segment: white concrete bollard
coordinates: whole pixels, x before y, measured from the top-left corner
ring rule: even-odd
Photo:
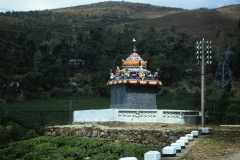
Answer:
[[[187,134],[186,137],[188,137],[188,140],[191,141],[193,140],[193,134]]]
[[[120,160],[137,160],[137,158],[133,157],[125,157],[123,158],[118,159]]]
[[[161,155],[159,151],[148,151],[150,152],[146,152],[144,155],[144,160],[160,160],[161,159]]]
[[[182,149],[186,148],[185,147],[185,141],[183,140],[178,140],[175,142],[180,144]]]
[[[181,152],[181,147],[180,143],[173,143],[170,145],[176,148],[176,152]]]
[[[162,151],[163,157],[175,157],[176,155],[176,147],[172,146],[167,146],[163,148]]]
[[[202,128],[202,134],[210,134],[211,132],[211,128]]]
[[[198,138],[199,134],[198,131],[192,131],[191,134],[192,134],[194,138]]]
[[[187,143],[188,145],[189,139],[188,141],[188,137],[180,137],[180,140],[184,140],[186,145]]]

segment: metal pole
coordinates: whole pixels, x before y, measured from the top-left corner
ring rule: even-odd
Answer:
[[[70,101],[69,112],[69,125],[73,124],[72,123],[72,115],[73,117],[72,112],[72,100]]]
[[[222,85],[221,83],[222,87],[222,91],[224,89],[225,83],[224,85],[225,81],[224,76],[225,76],[225,72],[224,71],[225,67],[225,63],[223,62],[222,61],[223,66],[222,64]]]
[[[205,102],[204,95],[204,91],[205,77],[204,78],[205,70],[205,63],[204,59],[205,59],[204,53],[205,55],[204,50],[205,50],[204,45],[205,41],[204,43],[204,38],[202,41],[202,55],[201,59],[202,57],[201,66],[201,106],[202,114],[201,121],[203,129],[205,126]]]

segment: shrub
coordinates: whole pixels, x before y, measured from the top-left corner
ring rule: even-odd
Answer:
[[[190,79],[188,80],[189,88],[192,88],[196,86],[200,87],[201,85],[201,83],[195,79]]]
[[[164,96],[169,95],[170,92],[169,89],[164,89],[163,88],[162,93]]]
[[[236,95],[237,91],[238,90],[234,89],[230,92],[230,96],[232,97]]]
[[[25,140],[35,138],[39,136],[35,131],[36,130],[30,129],[31,130],[27,131],[27,133],[22,136],[21,139],[21,140]]]
[[[240,106],[235,104],[231,104],[228,108],[227,110],[226,119],[225,123],[230,124],[239,124],[240,122],[240,118],[239,113],[240,115],[240,109],[239,111]]]
[[[2,118],[6,117],[8,115],[7,106],[5,99],[0,99],[0,124],[1,126],[1,122]]]
[[[56,87],[54,87],[51,92],[51,97],[54,98],[60,98],[61,96],[61,89],[60,89]]]
[[[0,137],[1,141],[0,139],[0,145],[3,145],[9,143],[11,140],[12,142],[11,137],[11,126],[6,126],[8,127],[2,126],[0,126]]]
[[[240,116],[236,113],[227,113],[226,118],[226,123],[229,124],[239,124],[240,120]]]
[[[99,159],[110,160],[119,159],[123,157],[129,156],[133,156],[138,158],[139,160],[143,160],[144,153],[150,150],[155,150],[158,148],[144,145],[134,145],[126,144],[125,138],[123,137],[119,139],[119,144],[107,143],[103,140],[83,139],[78,136],[67,136],[51,137],[43,136],[38,138],[23,141],[10,143],[5,146],[0,146],[0,159],[56,159],[60,160],[71,159],[82,159],[101,160]]]

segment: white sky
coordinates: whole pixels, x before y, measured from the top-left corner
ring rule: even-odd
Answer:
[[[61,8],[80,5],[90,4],[99,2],[110,1],[108,0],[0,0],[0,12],[13,11],[24,11],[37,10],[52,9]],[[150,4],[160,6],[172,7],[188,9],[195,9],[203,7],[206,8],[216,8],[233,4],[240,4],[240,0],[124,0],[126,2],[133,2]],[[122,0],[109,0],[112,1],[116,1],[121,2]]]

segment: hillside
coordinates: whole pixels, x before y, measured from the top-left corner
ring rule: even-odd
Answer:
[[[186,10],[179,8],[175,8],[155,6],[148,4],[124,2],[108,2],[102,2],[89,5],[74,6],[72,7],[41,11],[19,12],[5,13],[7,14],[0,13],[0,31],[3,35],[9,32],[16,34],[23,29],[25,29],[29,35],[35,38],[40,42],[44,40],[44,35],[48,29],[58,33],[58,36],[74,36],[79,30],[87,30],[91,26],[100,23],[107,25],[117,24],[121,28],[124,24],[131,23],[137,23],[140,29],[144,30],[153,27],[159,31],[169,29],[173,26],[180,32],[183,32],[197,38],[205,37],[206,39],[210,39],[216,43],[221,36],[229,36],[237,34],[236,32],[240,11],[240,5],[227,6],[215,9],[204,9],[204,8],[193,10]]]
[[[11,81],[20,80],[15,77],[22,77],[21,82],[28,88],[33,88],[30,92],[51,91],[55,86],[60,88],[70,81],[77,80],[81,87],[85,85],[90,85],[94,87],[105,84],[109,69],[121,64],[121,60],[132,52],[133,44],[129,43],[134,36],[137,40],[136,46],[143,59],[149,62],[148,69],[152,71],[161,66],[161,77],[165,85],[170,85],[184,78],[186,68],[192,68],[193,73],[189,78],[196,78],[199,74],[199,69],[195,64],[195,42],[204,38],[213,42],[214,50],[218,46],[222,49],[226,49],[231,45],[234,53],[239,53],[239,38],[240,32],[237,25],[239,19],[240,9],[240,5],[227,6],[215,9],[208,9],[202,8],[194,10],[186,10],[179,8],[173,8],[161,6],[155,6],[148,4],[124,2],[113,2],[109,1],[86,5],[40,11],[18,12],[12,12],[0,13],[0,52],[1,56],[0,61],[0,84],[3,85]],[[81,66],[77,66],[69,65],[69,59],[80,59],[86,62]],[[240,64],[236,61],[239,57],[239,54],[235,54],[231,65],[237,72]],[[213,66],[209,67],[210,76],[213,77],[216,71],[216,60]],[[29,85],[31,82],[35,82],[35,84]]]
[[[112,21],[112,23],[136,23],[144,30],[153,27],[159,31],[169,29],[173,26],[176,27],[179,32],[183,32],[192,36],[198,39],[204,37],[213,41],[218,45],[218,39],[224,36],[236,35],[237,23],[239,19],[240,11],[240,5],[235,5],[227,6],[215,9],[208,9],[202,8],[194,10],[186,10],[179,8],[174,8],[158,6],[155,6],[147,4],[124,2],[101,2],[95,4],[52,10],[54,12],[72,14],[80,14],[84,13],[90,17],[82,24],[92,22],[96,22]],[[112,18],[111,15],[117,15],[117,17]],[[126,22],[121,18],[126,17]]]
[[[220,45],[218,41],[223,37],[233,36],[240,33],[236,33],[237,23],[239,19],[240,11],[240,5],[235,5],[237,6],[232,6],[215,9],[204,9],[190,10],[179,13],[164,16],[164,17],[142,20],[138,23],[142,29],[146,29],[153,26],[160,31],[168,29],[175,25],[178,31],[183,32],[192,36],[199,39],[199,40],[203,38],[213,41],[216,46]]]
[[[175,13],[179,13],[184,11],[184,9],[178,8],[173,8],[161,6],[155,6],[148,4],[138,3],[124,2],[115,2],[109,1],[107,2],[101,2],[88,5],[82,5],[73,7],[63,8],[51,10],[53,12],[63,13],[72,14],[88,14],[89,17],[99,17],[112,14],[123,15],[128,16],[134,19],[139,18],[156,18]]]

